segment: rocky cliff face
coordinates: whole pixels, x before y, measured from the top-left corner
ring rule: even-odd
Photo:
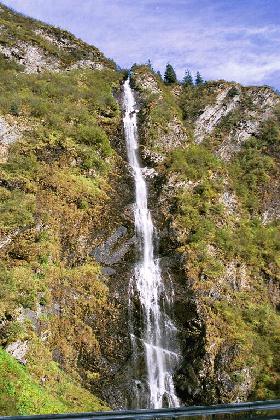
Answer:
[[[105,67],[114,68],[116,64],[109,60],[95,47],[91,46],[76,38],[70,33],[16,13],[1,4],[0,15],[0,54],[6,59],[11,60],[19,64],[25,73],[38,73],[42,71],[55,71],[68,70],[82,68],[101,69]]]
[[[279,326],[279,281],[275,257],[278,251],[279,203],[278,197],[279,179],[279,96],[267,87],[243,87],[237,84],[224,82],[212,82],[200,87],[177,88],[164,86],[161,80],[146,67],[134,67],[133,72],[134,87],[138,90],[142,109],[138,118],[142,125],[141,138],[144,158],[152,175],[150,182],[157,221],[160,234],[160,250],[163,262],[169,256],[169,270],[175,284],[175,312],[180,332],[183,360],[177,372],[177,391],[185,403],[205,403],[238,401],[250,398],[265,398],[279,396],[279,382],[278,359],[275,340]]]
[[[1,196],[0,249],[1,258],[0,343],[4,350],[0,358],[9,369],[0,372],[16,391],[11,399],[0,386],[1,414],[18,414],[105,409],[105,404],[96,395],[112,407],[129,407],[131,396],[132,365],[128,321],[128,284],[134,264],[133,185],[127,166],[121,116],[121,86],[124,76],[102,53],[65,32],[17,14],[1,5],[0,14],[0,192]],[[158,248],[164,280],[173,283],[175,294],[174,316],[177,323],[183,358],[176,373],[177,393],[185,404],[223,402],[279,397],[279,232],[279,96],[267,87],[245,87],[223,81],[206,83],[200,87],[167,86],[145,65],[132,68],[132,81],[138,96],[141,155],[147,167],[145,171],[150,186],[151,206],[158,233]],[[32,396],[27,409],[24,400],[25,389]],[[17,377],[25,384],[19,391]]]

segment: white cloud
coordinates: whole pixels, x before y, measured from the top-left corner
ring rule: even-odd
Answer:
[[[135,62],[144,62],[150,57],[155,67],[162,70],[168,61],[175,65],[180,78],[187,67],[194,71],[199,70],[209,79],[221,78],[238,81],[245,84],[264,83],[277,80],[280,85],[280,26],[261,17],[257,18],[257,8],[255,8],[254,20],[250,19],[249,12],[246,8],[247,0],[243,1],[243,13],[233,4],[226,9],[222,7],[230,2],[222,0],[200,0],[199,4],[196,0],[143,0],[136,2],[128,0],[54,0],[6,0],[5,3],[28,14],[69,29],[77,35],[101,48],[106,55],[113,58],[122,66],[130,66]],[[248,12],[247,17],[243,18],[244,10]],[[258,8],[262,3],[257,0]]]

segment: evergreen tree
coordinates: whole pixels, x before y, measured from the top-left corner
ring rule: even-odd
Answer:
[[[178,82],[177,81],[177,79],[175,71],[171,64],[168,63],[166,66],[166,69],[164,75],[164,81],[166,84],[170,84]]]
[[[199,71],[198,71],[196,75],[195,84],[198,86],[203,84],[203,82],[204,82],[202,77]]]
[[[148,59],[147,64],[147,65],[152,71],[152,63],[150,59]]]
[[[189,70],[188,69],[185,73],[185,75],[183,79],[183,85],[186,86],[193,86],[193,79],[191,74]]]
[[[161,80],[162,78],[162,76],[160,71],[157,71],[157,75],[158,75]]]

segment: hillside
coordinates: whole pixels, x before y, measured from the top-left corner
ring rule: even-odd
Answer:
[[[0,53],[2,58],[9,59],[20,66],[17,68],[28,73],[38,73],[45,70],[58,71],[79,68],[85,68],[100,69],[106,67],[115,69],[115,65],[112,60],[107,59],[96,47],[87,44],[81,40],[76,38],[68,32],[25,16],[15,12],[1,4],[0,15],[0,25],[1,29],[0,38]]]
[[[99,337],[103,336],[107,347],[106,353],[111,354],[110,338],[104,337],[108,322],[114,326],[118,311],[108,299],[108,287],[98,264],[88,257],[102,221],[102,229],[110,229],[111,220],[109,204],[115,192],[112,176],[118,177],[120,159],[110,144],[119,129],[120,111],[111,91],[118,89],[122,75],[115,72],[111,63],[94,47],[88,46],[67,33],[21,16],[1,5],[1,45],[0,108],[1,162],[0,177],[1,211],[0,240],[1,263],[0,341],[3,347],[25,365],[34,382],[54,391],[52,399],[42,412],[95,410],[102,407],[93,396],[90,400],[87,391],[79,388],[79,399],[86,404],[76,402],[76,382],[82,382],[87,387],[98,382],[99,373],[84,362],[90,353],[94,352],[94,360],[100,358]],[[70,375],[67,380],[73,382],[71,391],[63,382],[59,367]],[[12,412],[2,407],[2,412],[28,414],[32,404]],[[66,400],[75,400],[73,404],[54,403],[56,393]],[[11,365],[11,377],[17,380],[17,365]],[[82,68],[81,60],[86,60],[86,67]],[[97,65],[98,71],[92,71]]]
[[[279,225],[280,205],[279,196],[280,98],[270,87],[243,87],[238,84],[223,81],[209,82],[200,86],[167,86],[145,66],[132,68],[134,85],[139,92],[141,104],[140,120],[141,124],[142,154],[147,164],[153,168],[151,181],[154,199],[158,205],[155,212],[161,234],[160,245],[163,256],[174,256],[178,280],[175,307],[180,326],[184,361],[176,374],[179,395],[187,402],[225,402],[242,399],[262,399],[279,397],[279,330],[280,326],[279,307]]]
[[[72,411],[90,411],[133,406],[134,362],[130,335],[128,287],[137,256],[133,214],[134,190],[131,174],[128,167],[122,123],[122,84],[126,75],[98,50],[66,32],[21,15],[1,5],[0,62],[0,259],[1,286],[0,295],[0,373],[6,372],[0,382],[0,414],[21,414]],[[167,86],[148,66],[133,66],[131,75],[140,110],[138,118],[142,159],[147,167],[146,174],[150,189],[150,205],[159,237],[158,252],[164,279],[174,287],[174,318],[178,329],[182,358],[175,376],[176,391],[184,404],[199,404],[279,397],[280,304],[279,267],[279,178],[280,98],[270,87],[245,87],[223,81],[208,82],[198,87]]]

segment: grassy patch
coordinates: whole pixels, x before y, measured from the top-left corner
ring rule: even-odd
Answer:
[[[56,364],[52,362],[49,366],[48,376],[41,377],[41,383],[32,376],[27,368],[21,365],[12,357],[2,349],[0,347],[0,411],[1,415],[20,415],[39,414],[56,413],[104,410],[109,407],[104,406],[101,402],[87,391],[81,387],[59,370]],[[57,378],[50,384],[50,377]]]

